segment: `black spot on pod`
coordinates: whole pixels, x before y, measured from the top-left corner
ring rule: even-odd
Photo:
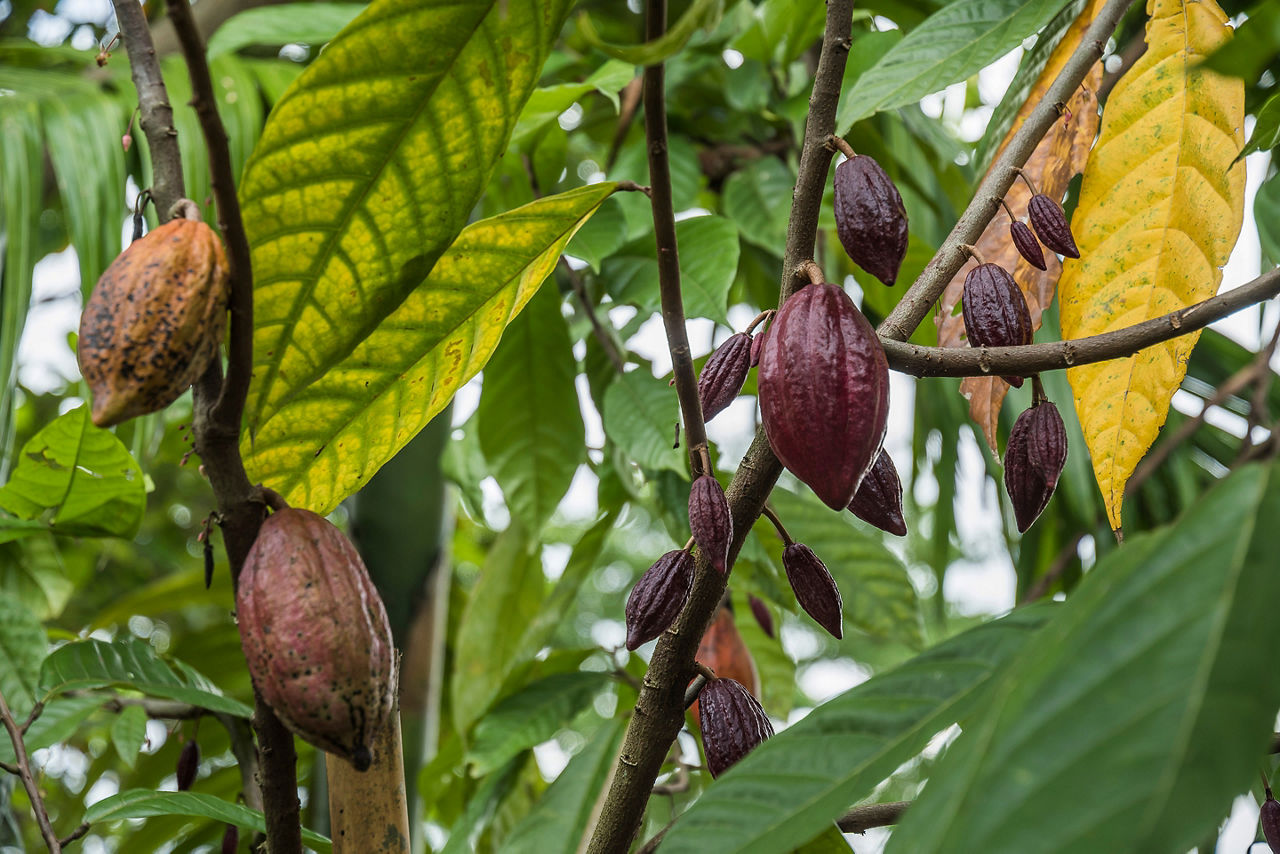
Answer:
[[[1080,254],[1075,242],[1063,209],[1058,203],[1045,194],[1035,194],[1028,203],[1028,214],[1032,227],[1042,243],[1053,251],[1069,258],[1079,258]]]
[[[1047,269],[1046,263],[1039,243],[1029,227],[1024,222],[1014,220],[1009,227],[1012,241],[1024,259],[1033,266],[1043,271]]]
[[[754,345],[751,334],[736,333],[724,341],[711,355],[704,364],[698,383],[698,389],[704,421],[709,421],[730,405],[740,392],[750,367],[751,352]]]
[[[818,624],[839,640],[842,636],[842,602],[838,588],[825,565],[808,546],[798,543],[793,543],[785,547],[783,554],[783,563],[785,571],[798,603]]]
[[[856,155],[837,166],[834,175],[834,207],[839,240],[851,259],[886,285],[893,286],[908,248],[908,223],[904,205],[896,187],[880,165],[870,156]]]
[[[708,770],[716,778],[775,732],[760,704],[743,685],[731,679],[718,678],[708,681],[699,694],[700,715],[703,745]]]
[[[726,572],[729,547],[733,534],[733,524],[729,506],[721,486],[713,476],[704,475],[695,479],[691,488],[688,505],[689,518],[692,536],[699,547],[707,556],[713,567],[722,573]]]
[[[1014,511],[1018,530],[1024,533],[1045,509],[1055,489],[1067,456],[1067,441],[1064,423],[1055,405],[1049,401],[1044,401],[1023,412],[1016,421],[1009,438],[1004,461],[1004,478]]]
[[[672,624],[687,600],[693,579],[693,561],[690,552],[679,550],[666,553],[650,566],[633,587],[625,608],[627,632],[626,646],[631,651],[655,638]]]
[[[907,530],[902,509],[902,485],[898,474],[890,456],[882,449],[868,472],[864,477],[848,509],[862,520],[896,536],[906,536]]]
[[[997,264],[983,262],[967,274],[964,285],[962,305],[967,337],[971,345],[978,347],[1020,346],[1031,343],[1033,332],[1029,309],[1024,295],[1011,275]],[[1023,378],[1006,376],[1004,380],[1014,387],[1021,387]]]

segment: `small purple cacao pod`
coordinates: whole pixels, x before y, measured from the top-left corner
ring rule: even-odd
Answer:
[[[753,346],[752,336],[746,333],[736,333],[724,341],[705,362],[698,381],[698,389],[704,421],[709,421],[730,405],[740,392],[750,367],[750,353]]]
[[[772,615],[763,601],[754,595],[749,593],[748,598],[748,603],[751,611],[755,619],[763,632],[772,640],[775,636],[775,629]]]
[[[905,536],[907,532],[902,507],[903,486],[890,456],[882,449],[847,508],[858,518],[896,536]]]
[[[1280,803],[1275,799],[1269,785],[1265,790],[1265,799],[1260,811],[1260,821],[1265,839],[1273,851],[1280,852]]]
[[[200,751],[196,741],[193,737],[183,745],[176,765],[177,791],[189,791],[196,778],[200,759]]]
[[[228,824],[225,829],[221,844],[221,854],[236,854],[239,847],[239,831],[237,826],[233,824]]]
[[[1078,259],[1080,255],[1061,205],[1045,194],[1035,194],[1028,203],[1028,214],[1032,227],[1042,243],[1053,251],[1066,257]]]
[[[765,341],[766,330],[758,333],[754,335],[751,341],[750,352],[750,366],[755,367],[759,364],[761,352]]]
[[[879,164],[870,156],[858,155],[844,161],[836,167],[834,175],[834,206],[838,237],[849,257],[862,268],[890,287],[894,284],[906,252],[908,243],[908,224],[905,208],[897,188]]]
[[[808,546],[798,543],[792,543],[784,548],[783,563],[785,571],[798,603],[817,623],[837,639],[842,638],[842,602],[838,587],[825,565]]]
[[[770,445],[781,462],[833,510],[846,509],[882,443],[887,422],[889,385],[887,361],[873,328],[840,286],[824,283],[804,286],[788,299],[771,323],[761,355],[758,379],[762,419]]]
[[[688,509],[691,532],[695,542],[706,555],[712,566],[722,573],[727,571],[728,552],[733,533],[733,524],[729,506],[722,488],[714,476],[702,475],[694,480],[689,496]]]
[[[1033,266],[1043,271],[1047,269],[1046,263],[1038,241],[1026,223],[1015,220],[1010,223],[1010,234],[1013,243],[1023,258]]]
[[[691,554],[683,549],[664,553],[637,581],[628,599],[625,609],[627,632],[626,647],[633,651],[643,644],[657,637],[673,623],[687,600],[693,579],[693,562]]]
[[[972,346],[983,347],[1019,346],[1031,343],[1033,332],[1029,309],[1024,295],[1012,276],[1000,266],[992,263],[982,263],[967,273],[964,285],[962,307],[967,337]],[[1022,377],[1005,376],[1004,380],[1014,387],[1022,387]]]
[[[717,777],[765,740],[774,734],[773,728],[761,705],[744,686],[732,679],[717,678],[707,682],[699,695],[703,745],[708,769],[713,777]]]
[[[1046,507],[1055,489],[1067,456],[1067,439],[1064,423],[1055,405],[1049,401],[1044,401],[1024,411],[1018,418],[1010,434],[1004,461],[1006,487],[1012,503],[1019,532],[1025,532]]]

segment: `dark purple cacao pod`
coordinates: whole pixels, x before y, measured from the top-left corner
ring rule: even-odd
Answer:
[[[186,791],[190,790],[196,778],[200,759],[200,752],[196,741],[193,737],[183,745],[176,765],[177,791]]]
[[[1033,266],[1043,271],[1047,269],[1046,263],[1038,241],[1026,223],[1016,220],[1011,222],[1010,231],[1012,241],[1023,258]]]
[[[789,298],[772,321],[761,356],[758,379],[762,419],[770,445],[781,462],[831,508],[838,511],[847,507],[883,442],[888,410],[888,366],[874,329],[840,287],[825,283],[806,285]]]
[[[907,532],[902,509],[902,485],[898,474],[890,456],[882,449],[864,478],[848,508],[858,518],[896,536],[905,536]]]
[[[1041,242],[1051,250],[1068,258],[1079,258],[1080,254],[1075,242],[1063,209],[1058,203],[1045,194],[1035,194],[1028,203],[1028,215],[1032,226]]]
[[[733,533],[733,524],[729,506],[722,488],[714,476],[702,475],[694,480],[689,496],[688,509],[691,532],[695,542],[706,555],[712,566],[722,573],[726,573],[729,548]]]
[[[964,284],[962,307],[967,336],[971,346],[982,347],[1018,346],[1031,343],[1033,332],[1029,309],[1024,295],[1011,275],[1001,267],[992,263],[982,263],[968,273]],[[1005,376],[1004,380],[1014,387],[1022,387],[1022,377]]]
[[[1024,411],[1018,418],[1010,434],[1004,461],[1006,487],[1010,496],[1019,532],[1025,532],[1046,507],[1054,491],[1065,462],[1067,451],[1067,439],[1064,423],[1055,405],[1049,401],[1044,401]]]
[[[698,389],[704,421],[709,421],[730,405],[740,392],[750,367],[750,355],[753,344],[752,336],[745,333],[736,333],[724,341],[707,359],[699,376]]]
[[[1280,803],[1274,797],[1271,790],[1268,786],[1265,791],[1265,799],[1260,811],[1260,821],[1265,839],[1273,852],[1280,852]]]
[[[766,330],[755,334],[752,339],[750,349],[750,366],[754,367],[759,364],[761,351],[765,341]]]
[[[739,683],[732,679],[718,678],[707,682],[700,693],[702,739],[708,769],[713,777],[717,777],[745,756],[763,741],[774,734],[773,727],[759,702]]]
[[[842,636],[842,601],[837,585],[825,565],[808,546],[798,543],[793,543],[785,547],[783,554],[783,563],[785,571],[798,603],[818,624],[839,640]]]
[[[221,854],[236,854],[239,847],[239,834],[238,827],[233,824],[228,824],[224,832],[221,844]]]
[[[693,579],[693,562],[691,554],[683,549],[666,553],[650,566],[633,587],[625,608],[627,632],[626,647],[633,651],[643,644],[657,637],[673,623],[687,600]]]
[[[754,595],[749,594],[748,599],[748,603],[751,611],[755,619],[763,632],[771,639],[775,637],[775,629],[772,615],[763,601]]]
[[[892,286],[895,282],[908,246],[908,225],[906,213],[900,194],[890,178],[873,158],[865,155],[858,155],[844,161],[836,167],[834,175],[834,207],[839,240],[852,260],[886,285]]]

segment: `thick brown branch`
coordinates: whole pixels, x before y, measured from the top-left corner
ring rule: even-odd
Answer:
[[[28,795],[41,834],[50,852],[57,854],[62,850],[61,843],[53,829],[36,781],[30,767],[28,756],[20,729],[4,696],[0,692],[0,720],[8,734],[13,747],[16,760],[15,766],[18,774]]]

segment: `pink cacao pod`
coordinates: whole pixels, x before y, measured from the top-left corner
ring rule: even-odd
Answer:
[[[842,638],[842,602],[838,587],[825,565],[808,546],[798,543],[792,543],[784,548],[783,563],[788,580],[796,596],[797,602],[817,623],[837,639]]]
[[[1024,411],[1018,418],[1010,434],[1004,461],[1004,476],[1019,532],[1025,532],[1047,506],[1064,466],[1067,452],[1067,438],[1064,424],[1055,404],[1046,400]]]
[[[903,488],[898,474],[890,456],[882,449],[847,508],[858,518],[896,536],[905,536],[907,532],[902,505]]]
[[[306,742],[348,760],[358,770],[366,770],[373,760],[371,745],[393,715],[397,696],[397,660],[385,607],[356,549],[336,527],[312,511],[288,507],[267,517],[247,557],[235,597],[242,645],[255,686],[283,723]]]
[[[1039,243],[1029,227],[1024,222],[1013,220],[1010,226],[1011,239],[1017,249],[1024,259],[1033,266],[1043,271],[1047,269],[1046,263]]]
[[[1043,193],[1032,196],[1028,204],[1028,214],[1032,227],[1042,243],[1053,251],[1066,257],[1079,259],[1080,255],[1064,212],[1060,204]]]
[[[731,404],[741,391],[750,367],[750,355],[753,345],[753,337],[746,333],[736,333],[724,341],[705,362],[698,380],[698,389],[704,422],[708,422]]]
[[[780,461],[834,510],[845,510],[879,450],[886,430],[889,385],[887,361],[873,328],[841,287],[827,283],[804,286],[788,299],[771,323],[761,355],[758,380],[762,420],[771,446]]]
[[[982,263],[967,273],[963,289],[962,310],[967,338],[973,347],[991,347],[1018,346],[1031,343],[1033,332],[1029,309],[1024,295],[1012,276],[1000,266],[992,263]],[[1020,389],[1023,383],[1022,377],[1006,376],[1003,380]]]
[[[730,509],[723,490],[716,478],[710,475],[702,475],[695,479],[691,487],[688,505],[688,510],[691,532],[695,542],[706,555],[713,567],[723,574],[727,571],[728,552],[733,535],[733,523]]]
[[[650,566],[633,587],[625,608],[627,633],[626,648],[633,651],[645,643],[657,637],[673,623],[687,600],[693,581],[693,558],[688,551],[679,550],[666,553]]]
[[[743,686],[733,679],[717,678],[707,682],[700,693],[702,741],[708,770],[716,778],[775,732],[759,701]]]
[[[908,224],[905,208],[898,190],[881,166],[871,156],[857,155],[838,164],[834,174],[834,207],[839,240],[852,260],[887,286],[894,285],[908,246]]]

